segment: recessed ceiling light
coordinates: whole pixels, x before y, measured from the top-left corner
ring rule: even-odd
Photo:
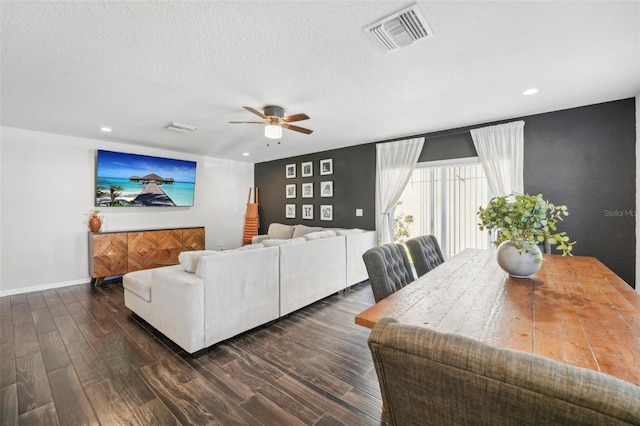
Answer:
[[[527,96],[536,94],[537,92],[538,94],[539,89],[535,88],[529,88],[523,92],[523,95]]]
[[[251,155],[247,152],[243,152],[242,155],[244,156],[248,156]]]
[[[100,130],[104,132],[110,132],[113,130],[109,127],[100,127]]]

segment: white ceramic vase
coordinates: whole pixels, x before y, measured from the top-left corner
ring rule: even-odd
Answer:
[[[503,241],[498,247],[496,253],[496,259],[500,267],[512,277],[517,278],[527,278],[537,272],[541,267],[543,263],[536,263],[537,258],[543,259],[540,248],[535,244],[528,253],[519,253],[514,241]]]

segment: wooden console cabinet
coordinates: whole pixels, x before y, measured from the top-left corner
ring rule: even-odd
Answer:
[[[183,251],[203,250],[205,246],[205,227],[200,227],[154,230],[145,230],[110,232],[89,232],[89,271],[92,285],[99,286],[105,277],[119,275],[134,271],[170,265],[177,264],[179,253]]]

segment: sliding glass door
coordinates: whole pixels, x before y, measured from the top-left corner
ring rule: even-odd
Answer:
[[[489,237],[487,232],[478,230],[477,212],[479,207],[486,205],[490,197],[488,185],[482,167],[476,158],[442,162],[419,163],[401,197],[395,211],[396,227],[407,227],[409,235],[398,235],[400,241],[420,235],[436,235],[446,259],[467,248],[489,248]]]

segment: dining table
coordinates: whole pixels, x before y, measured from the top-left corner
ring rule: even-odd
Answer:
[[[553,359],[560,362],[605,373],[640,386],[640,294],[597,259],[593,257],[544,254],[542,268],[529,278],[513,278],[501,269],[495,259],[495,251],[483,249],[465,249],[424,275],[357,315],[354,322],[370,329],[383,317],[392,317],[403,323],[430,327],[438,331],[462,335],[493,346],[523,351]]]

